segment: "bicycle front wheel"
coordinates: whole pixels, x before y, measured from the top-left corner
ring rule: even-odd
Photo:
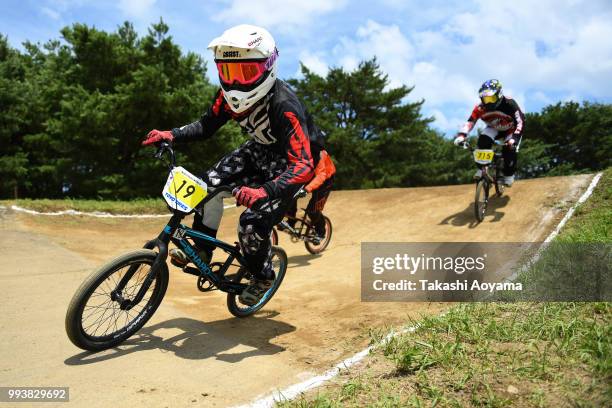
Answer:
[[[489,191],[488,182],[483,178],[478,181],[476,188],[475,196],[474,205],[475,216],[478,222],[483,222],[488,202],[488,195]]]
[[[98,351],[111,348],[121,343],[138,331],[153,315],[164,297],[168,283],[168,269],[166,263],[162,264],[140,302],[127,309],[124,305],[135,299],[136,295],[142,286],[158,254],[151,250],[143,249],[128,253],[113,260],[92,273],[78,288],[69,305],[65,321],[66,332],[72,343],[83,350]],[[121,280],[128,279],[118,299],[116,288]]]

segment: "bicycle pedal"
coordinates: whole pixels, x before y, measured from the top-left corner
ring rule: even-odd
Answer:
[[[207,292],[212,291],[217,289],[208,279],[202,276],[201,275],[198,279],[197,284],[197,288],[202,292]]]
[[[170,263],[174,266],[183,269],[186,265],[187,264],[180,263],[176,261],[176,260],[170,257]]]
[[[200,270],[195,267],[189,266],[185,266],[183,267],[182,268],[183,272],[189,274],[200,277],[201,273]]]

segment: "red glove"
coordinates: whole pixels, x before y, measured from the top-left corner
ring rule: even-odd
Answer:
[[[257,189],[246,187],[242,187],[238,189],[235,189],[233,193],[236,198],[238,204],[243,205],[250,208],[258,201],[267,198],[267,194],[263,187],[257,188]]]
[[[142,143],[143,146],[154,144],[162,141],[173,142],[174,138],[171,131],[162,131],[155,129],[148,133],[146,139]]]

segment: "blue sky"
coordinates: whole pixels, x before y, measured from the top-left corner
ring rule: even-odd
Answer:
[[[435,118],[434,125],[448,134],[453,134],[466,118],[477,100],[476,91],[483,81],[490,78],[500,78],[507,94],[512,95],[526,111],[537,111],[547,104],[570,99],[612,103],[612,0],[518,0],[503,3],[483,0],[444,1],[434,0],[391,0],[373,1],[287,0],[283,1],[229,0],[192,1],[180,0],[122,0],[118,1],[50,0],[2,0],[0,4],[0,32],[8,36],[11,44],[17,47],[24,41],[42,42],[60,36],[59,29],[78,21],[110,32],[125,20],[132,21],[139,33],[146,33],[147,27],[161,16],[170,27],[170,33],[181,48],[201,54],[208,62],[212,59],[206,46],[210,40],[232,25],[246,23],[264,26],[274,35],[281,53],[279,60],[281,77],[288,78],[298,75],[300,61],[317,73],[325,74],[328,66],[341,66],[350,70],[360,61],[376,55],[384,71],[389,74],[392,86],[404,84],[415,87],[408,100],[425,99],[423,113]]]

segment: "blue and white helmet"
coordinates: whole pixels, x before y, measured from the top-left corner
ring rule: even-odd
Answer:
[[[503,94],[502,91],[502,84],[496,79],[492,79],[484,82],[481,86],[479,90],[479,96],[483,105],[484,105],[487,110],[492,110],[497,108],[501,102]]]

